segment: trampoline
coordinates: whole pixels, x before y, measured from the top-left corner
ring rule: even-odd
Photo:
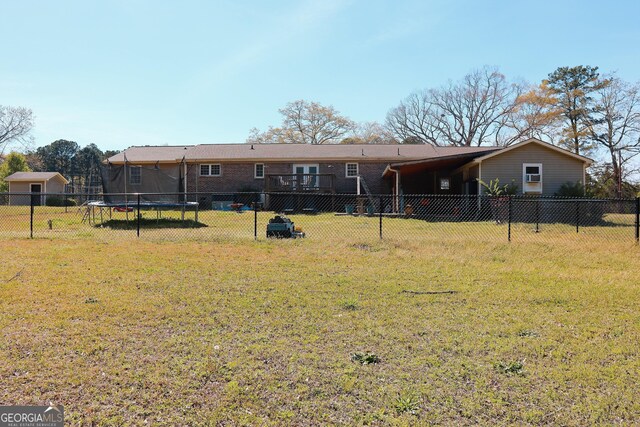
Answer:
[[[109,219],[112,219],[112,211],[122,212],[126,213],[126,219],[129,220],[129,213],[135,213],[138,209],[142,210],[151,211],[155,210],[157,219],[161,219],[161,212],[164,210],[175,210],[179,209],[181,212],[181,220],[184,221],[185,217],[185,212],[190,208],[194,208],[195,216],[195,222],[198,222],[198,214],[199,202],[168,202],[140,201],[116,202],[90,201],[85,204],[86,209],[83,217],[82,222],[86,221],[90,224],[96,224],[96,218],[99,217],[100,223],[104,222],[104,215],[108,213]]]

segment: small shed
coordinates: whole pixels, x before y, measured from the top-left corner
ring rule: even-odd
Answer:
[[[11,194],[9,202],[12,205],[29,205],[32,203],[35,205],[42,205],[46,204],[47,195],[55,195],[64,193],[65,186],[69,182],[59,172],[16,172],[6,177],[5,180],[9,185],[9,193],[32,193],[31,195],[21,194]]]

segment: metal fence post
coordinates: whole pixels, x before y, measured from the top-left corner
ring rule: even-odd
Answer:
[[[535,232],[538,233],[539,233],[540,212],[540,200],[541,199],[537,198],[536,203],[536,225]]]
[[[636,243],[640,242],[640,197],[636,197]]]
[[[258,202],[254,202],[254,240],[257,240],[257,232],[258,214]]]
[[[138,192],[137,197],[137,237],[141,236],[140,235],[140,195]]]
[[[33,234],[34,216],[34,198],[33,193],[31,193],[30,198],[30,238],[33,238]]]
[[[512,213],[512,197],[514,196],[509,195],[508,198],[508,241],[511,242],[511,231]]]
[[[579,222],[580,216],[579,218],[580,213],[579,208],[579,202],[580,201],[576,200],[576,233],[579,233]]]
[[[383,239],[383,200],[384,202],[383,196],[380,196],[379,205],[379,235],[380,239]]]

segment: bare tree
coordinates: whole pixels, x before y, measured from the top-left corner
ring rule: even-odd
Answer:
[[[366,122],[358,124],[354,131],[353,135],[342,140],[340,144],[396,144],[397,141],[387,128],[375,121],[373,122]]]
[[[275,128],[271,127],[265,132],[261,132],[255,128],[251,130],[247,142],[252,143],[289,143],[322,144],[337,143],[355,129],[355,124],[349,119],[340,115],[332,106],[325,107],[318,103],[298,100],[287,104],[284,108],[279,110],[283,117],[282,127]]]
[[[28,108],[4,106],[0,105],[0,155],[4,153],[6,148],[12,143],[16,142],[25,145],[29,144],[31,140],[29,133],[34,124],[32,111]]]
[[[551,143],[556,143],[559,138],[560,130],[560,118],[562,111],[556,107],[556,100],[551,93],[545,83],[538,86],[531,87],[516,98],[514,108],[502,118],[503,127],[507,132],[499,134],[507,137],[499,145],[508,145],[519,140],[530,138],[535,138],[547,141]],[[520,87],[524,88],[525,84]]]
[[[262,132],[257,128],[254,127],[249,131],[249,135],[245,143],[257,144],[276,143],[285,143],[283,136],[283,132],[281,128],[277,128],[269,127],[268,131]]]
[[[590,139],[601,148],[605,150],[611,166],[613,183],[617,189],[618,198],[622,196],[622,183],[625,177],[623,175],[634,171],[632,167],[624,167],[630,164],[633,159],[640,154],[640,84],[628,84],[616,76],[611,76],[606,79],[607,83],[596,90],[593,110],[589,116],[588,130]]]
[[[412,141],[419,140],[424,143],[441,146],[507,145],[529,133],[531,129],[517,116],[518,108],[517,98],[524,92],[524,85],[508,83],[504,76],[495,69],[486,67],[466,75],[460,82],[450,82],[447,86],[437,89],[431,89],[413,93],[387,114],[386,125],[396,138],[402,141]]]

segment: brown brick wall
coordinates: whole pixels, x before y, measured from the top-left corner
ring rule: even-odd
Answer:
[[[221,176],[214,177],[208,176],[199,176],[199,165],[189,165],[188,170],[187,192],[193,192],[197,191],[206,193],[223,192],[238,192],[245,189],[251,189],[255,191],[263,191],[265,187],[265,179],[254,179],[254,163],[221,163]],[[356,178],[346,178],[345,162],[325,163],[319,163],[319,174],[334,174],[336,193],[356,194]],[[367,163],[359,162],[359,172],[364,178],[371,192],[375,194],[380,193],[388,193],[390,188],[387,182],[382,180],[382,175],[387,163]],[[265,162],[265,175],[274,174],[293,174],[293,163]]]

